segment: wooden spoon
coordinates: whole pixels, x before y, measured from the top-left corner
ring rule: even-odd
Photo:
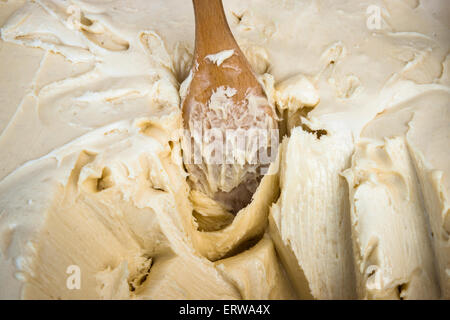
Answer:
[[[248,130],[255,127],[277,129],[274,110],[267,101],[264,91],[251,69],[250,65],[241,51],[235,40],[227,23],[221,0],[193,0],[195,15],[195,48],[191,73],[191,80],[182,104],[184,125],[188,132],[197,131],[201,125],[203,130],[218,128],[224,132],[230,129],[241,129]],[[190,174],[191,185],[222,203],[231,211],[236,212],[248,203],[259,182],[259,178],[248,174],[251,168],[256,169],[259,164],[245,164],[242,170],[233,165],[220,163],[215,165],[200,163],[193,164],[193,160],[185,166]],[[233,101],[232,106],[228,105],[224,111],[213,110],[210,104],[212,95],[218,92],[219,88],[231,90],[225,100]],[[211,56],[220,53],[227,58],[223,61],[215,62]],[[255,97],[259,99],[256,107],[250,105],[249,95],[255,102]],[[231,184],[234,190],[229,190]],[[183,151],[187,148],[184,144]]]

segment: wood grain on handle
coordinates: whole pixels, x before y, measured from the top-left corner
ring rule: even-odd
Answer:
[[[195,16],[195,55],[197,59],[203,59],[206,55],[219,52],[224,50],[235,49],[239,49],[230,29],[225,16],[221,0],[193,0]]]
[[[190,88],[190,97],[186,97],[184,117],[188,121],[189,105],[192,99],[206,104],[211,95],[213,90],[221,86],[229,87],[237,89],[237,93],[232,100],[239,101],[244,99],[249,89],[257,95],[265,95],[260,85],[254,75],[248,62],[238,46],[228,25],[221,0],[193,0],[195,16],[195,46],[193,67],[196,68]],[[222,51],[234,49],[234,54],[224,62],[224,65],[220,68],[204,58],[208,55],[215,54]]]

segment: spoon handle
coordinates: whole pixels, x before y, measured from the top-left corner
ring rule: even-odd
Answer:
[[[193,0],[193,3],[195,15],[195,51],[194,56],[198,59],[203,59],[206,55],[216,53],[225,50],[234,49],[240,50],[234,38],[228,25],[221,0]]]

